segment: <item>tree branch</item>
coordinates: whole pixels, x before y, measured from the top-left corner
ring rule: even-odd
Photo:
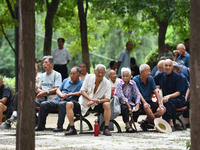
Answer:
[[[6,0],[6,2],[8,6],[8,8],[10,12],[13,19],[16,19],[16,16],[13,9],[12,8],[11,4],[9,0]]]
[[[16,52],[10,41],[7,36],[4,30],[2,23],[0,22],[1,29],[4,36],[9,44],[11,48],[15,54],[16,56]]]
[[[88,4],[88,0],[86,0],[86,4],[85,13],[84,12],[86,18],[87,16]]]

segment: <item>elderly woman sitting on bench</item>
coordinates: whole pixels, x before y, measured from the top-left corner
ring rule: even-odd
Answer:
[[[124,122],[126,126],[126,132],[134,132],[134,130],[131,126],[129,122],[129,113],[130,115],[133,111],[134,120],[137,120],[138,117],[140,112],[139,108],[140,104],[140,94],[135,82],[132,80],[131,79],[131,70],[128,68],[122,68],[121,71],[122,76],[122,80],[118,82],[114,95],[118,97],[120,101],[121,105],[121,114]]]

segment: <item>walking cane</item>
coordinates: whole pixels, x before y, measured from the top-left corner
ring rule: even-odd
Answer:
[[[133,113],[132,111],[130,115],[131,117],[131,121],[135,129],[136,133],[138,133],[135,123],[133,117]]]

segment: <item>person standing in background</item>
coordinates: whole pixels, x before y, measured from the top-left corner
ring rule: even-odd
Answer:
[[[58,44],[58,48],[55,49],[53,53],[54,65],[54,70],[59,72],[60,74],[61,72],[62,80],[63,80],[68,77],[69,73],[68,75],[68,70],[67,65],[70,61],[71,57],[70,59],[70,54],[68,50],[67,49],[63,47],[65,41],[64,38],[58,38],[57,42]]]
[[[133,43],[130,41],[129,40],[126,44],[126,49],[123,50],[120,55],[117,63],[118,75],[118,76],[120,79],[122,75],[121,74],[121,68],[126,67],[130,68],[130,53],[133,47]]]

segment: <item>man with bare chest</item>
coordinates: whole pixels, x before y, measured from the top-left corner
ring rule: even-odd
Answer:
[[[111,136],[111,134],[108,128],[111,112],[110,107],[111,87],[110,82],[104,77],[106,72],[106,68],[104,65],[100,64],[98,65],[97,65],[94,71],[94,74],[88,74],[85,79],[83,83],[83,85],[81,89],[81,95],[79,99],[79,102],[70,102],[66,104],[66,111],[68,119],[70,123],[70,130],[64,134],[67,135],[72,135],[77,134],[76,130],[74,126],[74,113],[78,113],[81,111],[82,116],[83,114],[84,116],[89,109],[102,113],[104,113],[105,124],[105,128],[104,129],[103,134],[107,136]]]

